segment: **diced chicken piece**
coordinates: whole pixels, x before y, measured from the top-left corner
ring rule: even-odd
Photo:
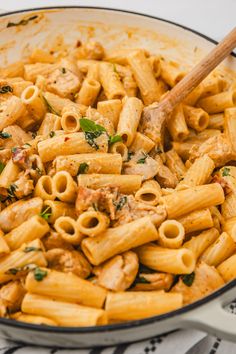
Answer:
[[[86,42],[83,46],[85,54],[87,59],[91,59],[100,60],[104,57],[104,49],[102,45],[98,42],[90,40],[91,41]]]
[[[26,169],[30,167],[29,160],[29,153],[30,153],[29,149],[19,148],[21,147],[15,147],[12,152],[12,158],[13,162],[22,168]]]
[[[78,193],[76,201],[76,210],[79,216],[83,211],[85,211],[92,207],[98,208],[99,210],[104,211],[110,214],[110,218],[114,220],[115,214],[115,207],[113,201],[117,200],[118,192],[118,188],[114,187],[108,187],[102,188],[95,190],[80,186],[79,185],[78,192]]]
[[[133,282],[137,274],[139,265],[137,256],[133,251],[129,251],[114,257],[106,262],[101,266],[95,267],[93,271],[97,276],[97,284],[110,290],[115,291],[123,291],[129,288]]]
[[[155,102],[150,105],[144,108],[140,123],[140,131],[150,138],[151,139],[158,145],[162,146],[164,141],[165,121],[165,115],[157,115],[156,112],[156,107],[157,109],[159,103]]]
[[[162,206],[152,206],[145,203],[137,202],[132,195],[126,196],[127,200],[127,201],[120,210],[116,210],[115,219],[114,223],[113,221],[113,226],[116,227],[120,225],[125,224],[137,219],[141,218],[145,216],[150,216],[151,219],[156,226],[160,225],[162,221],[164,221],[167,215],[165,208]]]
[[[141,175],[144,181],[152,178],[158,173],[159,167],[158,163],[151,157],[141,151],[134,155],[134,156],[129,162],[125,163],[124,168],[124,173],[129,175],[132,174],[137,175]]]
[[[63,98],[66,98],[73,99],[75,93],[77,93],[80,87],[80,81],[78,77],[72,72],[69,70],[65,68],[59,68],[61,69],[57,69],[51,73],[48,77],[47,82],[47,90],[58,95]]]
[[[49,235],[46,235],[43,239],[43,243],[45,247],[46,250],[51,250],[56,248],[68,250],[73,250],[73,246],[69,243],[63,240],[59,234],[57,232],[51,231]]]
[[[141,273],[140,272],[139,277],[140,282],[138,281],[132,289],[132,291],[144,291],[163,290],[168,291],[173,283],[174,277],[172,274],[162,273]]]
[[[215,136],[214,136],[210,138],[204,142],[200,145],[194,145],[190,151],[190,155],[189,160],[192,162],[197,158],[202,156],[206,154],[214,161],[216,167],[219,167],[224,165],[231,160],[235,160],[236,156],[231,147],[230,143],[223,134]]]
[[[86,259],[80,251],[74,251],[76,250],[71,251],[63,249],[57,249],[52,249],[46,252],[46,258],[48,262],[49,267],[59,271],[62,271],[66,273],[71,272],[82,278],[86,278],[90,275],[92,268],[88,261]]]
[[[5,164],[6,164],[11,157],[12,155],[12,153],[10,149],[3,149],[5,150],[0,150],[0,161]]]
[[[36,215],[40,214],[43,205],[43,201],[41,198],[37,197],[36,198],[32,198],[28,200],[20,200],[16,202],[11,204],[2,211],[0,213],[0,227],[4,232],[8,232],[15,228],[33,216]]]
[[[11,281],[11,282],[3,286],[0,291],[0,298],[1,302],[0,309],[0,313],[5,312],[5,315],[10,312],[14,312],[19,310],[21,306],[21,303],[26,292],[23,286],[20,281]]]
[[[163,162],[160,156],[158,154],[155,156],[155,160],[156,162],[158,167],[158,171],[155,178],[159,182],[162,187],[167,188],[175,188],[178,183],[178,180],[175,174],[173,174],[169,168],[163,164]]]
[[[220,287],[224,285],[224,281],[214,266],[210,266],[203,262],[200,262],[197,266],[195,270],[195,276],[192,285],[187,287],[183,281],[181,277],[178,282],[171,290],[173,292],[177,292],[183,294],[183,303],[188,304],[208,295]]]
[[[15,189],[14,194],[18,199],[20,199],[29,195],[33,192],[34,188],[33,180],[28,177],[24,172],[23,174],[19,175],[19,178],[15,181],[14,182]]]
[[[4,147],[9,149],[16,146],[20,146],[32,140],[32,137],[17,125],[11,125],[3,129],[3,132],[6,133],[10,134],[12,136],[8,139],[4,140]]]

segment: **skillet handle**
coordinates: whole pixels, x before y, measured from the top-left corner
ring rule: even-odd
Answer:
[[[189,311],[182,316],[180,326],[183,328],[194,328],[202,330],[222,339],[228,340],[236,343],[236,314],[231,313],[225,310],[224,307],[236,298],[236,291],[235,287],[236,283],[234,279],[234,286],[217,298],[191,311]]]

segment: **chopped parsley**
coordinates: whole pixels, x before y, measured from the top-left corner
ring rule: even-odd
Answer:
[[[3,139],[7,139],[11,137],[12,137],[12,135],[6,132],[0,132],[0,138]]]
[[[4,165],[1,161],[0,164],[0,172],[1,174],[4,169],[5,167],[5,163]]]
[[[17,147],[12,147],[11,150],[12,153],[15,153],[17,151]]]
[[[18,187],[17,185],[13,184],[11,184],[7,189],[8,195],[8,199],[11,199],[16,198],[15,193],[15,192]]]
[[[7,28],[17,26],[23,25],[27,25],[30,21],[34,21],[33,20],[38,18],[38,15],[34,15],[36,16],[32,16],[27,19],[23,19],[16,23],[12,22],[8,22],[7,27]]]
[[[129,150],[127,158],[128,159],[124,162],[129,162],[134,154],[134,152],[130,152]]]
[[[8,85],[5,85],[1,87],[0,90],[0,94],[11,93],[13,92],[13,88],[12,87]]]
[[[115,73],[119,73],[117,71],[116,64],[113,64],[113,70]]]
[[[10,274],[15,275],[19,272],[22,271],[22,268],[20,267],[16,268],[12,268],[8,269],[8,271],[4,273],[6,274]]]
[[[64,75],[66,72],[66,68],[62,67],[61,71]]]
[[[150,284],[150,280],[149,282],[146,278],[142,277],[137,277],[135,283]]]
[[[35,247],[31,246],[33,247],[26,247],[24,250],[25,253],[27,253],[35,251],[42,251],[42,249],[40,248]]]
[[[59,115],[57,111],[56,113],[56,111],[51,105],[45,97],[46,96],[42,95],[44,102],[49,112],[56,115]]]
[[[83,174],[87,173],[89,166],[86,162],[84,162],[80,164],[77,175],[82,174]]]
[[[50,131],[49,135],[51,139],[52,138],[55,136],[55,131]]]
[[[48,206],[47,208],[42,211],[39,215],[47,221],[52,214],[51,212],[51,208]]]
[[[127,196],[124,196],[120,198],[118,202],[113,202],[114,206],[116,207],[116,211],[118,211],[122,209],[123,207],[127,202]]]
[[[41,176],[43,174],[42,170],[38,167],[37,166],[35,170],[38,174],[39,175]]]
[[[190,274],[188,274],[182,275],[182,280],[185,285],[189,287],[192,286],[195,276],[195,273],[193,272]]]
[[[98,211],[98,207],[97,204],[93,203],[92,202],[93,209],[96,211]]]
[[[36,281],[42,281],[47,274],[47,271],[40,269],[42,268],[36,267],[34,271],[34,277]]]
[[[35,139],[37,135],[37,132],[32,132],[31,134],[33,139]]]
[[[115,135],[113,136],[109,136],[109,145],[111,145],[117,142],[118,142],[122,141],[122,137],[119,135]]]
[[[23,147],[25,148],[25,145],[27,147],[31,147],[31,144],[27,143],[25,143]]]
[[[138,164],[144,164],[145,163],[148,156],[148,154],[147,154],[143,152],[142,151],[143,157],[138,160],[137,163]]]
[[[102,126],[97,124],[93,121],[89,119],[85,118],[81,118],[80,121],[80,126],[85,135],[85,138],[89,145],[95,149],[96,150],[100,149],[99,148],[98,144],[95,141],[95,139],[105,132],[106,134],[106,129]]]
[[[230,176],[230,168],[224,167],[222,172],[222,176],[225,177],[226,176]]]

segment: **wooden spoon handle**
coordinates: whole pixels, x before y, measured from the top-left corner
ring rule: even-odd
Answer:
[[[161,102],[159,106],[162,106],[166,113],[171,112],[175,106],[185,99],[190,92],[216,67],[227,57],[236,46],[236,26],[220,43],[189,72],[165,97]]]

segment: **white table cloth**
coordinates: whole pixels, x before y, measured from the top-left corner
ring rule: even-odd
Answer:
[[[211,37],[216,40],[220,40],[229,30],[235,26],[236,12],[236,0],[128,0],[39,0],[6,0],[8,1],[0,0],[0,9],[11,11],[32,7],[41,7],[61,5],[72,5],[95,6],[124,9],[149,14],[179,23],[203,33]],[[183,330],[134,344],[126,344],[115,347],[108,348],[80,349],[65,349],[33,347],[10,342],[0,339],[0,354],[88,354],[185,354],[236,354],[236,344],[216,338],[200,331],[188,329],[190,330]],[[230,305],[230,311],[236,314],[236,302]]]

